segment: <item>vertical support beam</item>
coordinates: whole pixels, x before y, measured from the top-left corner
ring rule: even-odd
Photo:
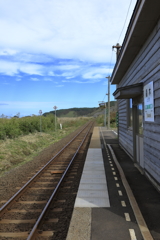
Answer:
[[[118,59],[118,55],[119,57],[120,51],[122,46],[121,45],[120,46],[118,42],[115,46],[112,46],[112,49],[116,48],[116,62]],[[118,134],[118,143],[119,141],[119,123],[118,126],[118,130],[117,128]],[[119,114],[119,108],[118,99],[117,101],[117,108]],[[118,85],[116,85],[116,90],[118,87]]]
[[[110,129],[110,75],[108,78],[108,129]]]
[[[132,106],[133,120],[133,161],[136,162],[137,162],[137,158],[136,147],[136,130],[137,126],[136,119],[137,109],[137,105],[134,104],[134,101]]]

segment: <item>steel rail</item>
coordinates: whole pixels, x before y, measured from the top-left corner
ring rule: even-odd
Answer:
[[[90,130],[88,130],[80,144],[77,149],[70,162],[62,176],[57,185],[51,196],[48,201],[41,213],[34,226],[27,239],[28,240],[33,240],[38,230],[39,225],[41,224],[42,220],[44,217],[49,208],[52,201],[61,185],[61,184],[69,170],[76,156],[84,142],[89,133],[91,128],[93,127],[91,125],[89,129]]]
[[[81,133],[84,129],[88,127],[88,125],[92,122],[89,122],[89,123],[85,125],[85,126],[81,131],[76,134],[76,136],[67,143],[54,157],[49,160],[49,162],[44,165],[30,180],[20,189],[0,208],[0,217],[2,217],[2,216],[8,207],[9,209],[13,203],[13,201],[16,201],[22,194],[31,183],[45,170],[45,168],[49,166],[54,159],[58,156],[73,142]]]

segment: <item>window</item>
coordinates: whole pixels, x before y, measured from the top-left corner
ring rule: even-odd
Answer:
[[[132,128],[133,126],[133,120],[132,107],[132,99],[128,99],[128,107],[127,111],[128,109],[127,113],[128,123],[128,128]]]

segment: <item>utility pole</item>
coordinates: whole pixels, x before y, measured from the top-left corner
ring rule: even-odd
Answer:
[[[108,78],[108,95],[107,93],[108,97],[108,129],[110,129],[110,76],[109,76],[105,78]]]
[[[104,107],[104,127],[106,127],[106,102],[102,101],[99,101],[99,107],[103,109]]]
[[[105,112],[104,125],[106,128],[106,103],[105,101],[105,106],[104,110]]]
[[[119,45],[119,43],[117,43],[116,46],[112,46],[112,49],[116,48],[117,52],[116,50],[116,60],[118,60],[118,55],[119,57],[120,51],[122,46]],[[118,135],[118,140],[119,138],[119,124],[117,125]],[[118,100],[117,103],[117,114],[119,117],[118,106]],[[118,88],[118,85],[116,85],[116,88]]]
[[[112,46],[112,49],[116,48],[117,52],[116,50],[116,59],[117,61],[121,48],[121,47],[118,42],[115,46]]]

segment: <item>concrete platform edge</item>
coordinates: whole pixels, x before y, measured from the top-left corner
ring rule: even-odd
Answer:
[[[91,208],[80,208],[76,207],[73,212],[71,221],[68,233],[66,240],[90,240],[91,232]]]

